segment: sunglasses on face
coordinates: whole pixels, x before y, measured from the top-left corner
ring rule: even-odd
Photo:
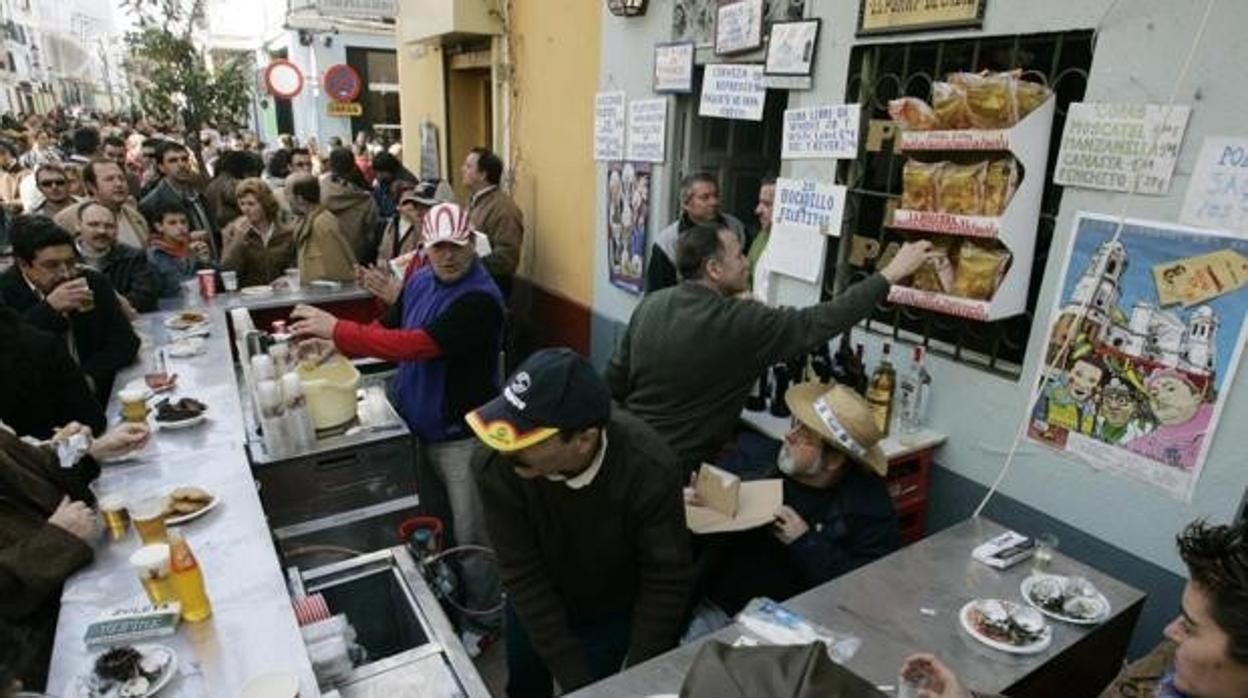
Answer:
[[[38,182],[38,186],[43,187],[49,187],[64,186],[67,184],[67,180],[63,179],[56,179],[52,180],[45,180]]]

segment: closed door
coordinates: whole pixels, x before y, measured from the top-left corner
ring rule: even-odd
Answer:
[[[447,80],[447,121],[449,177],[454,183],[456,193],[460,200],[466,200],[467,192],[459,181],[458,173],[459,167],[467,153],[473,147],[482,146],[493,149],[491,72],[489,68],[449,69]]]

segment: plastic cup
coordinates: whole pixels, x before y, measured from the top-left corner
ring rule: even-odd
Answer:
[[[120,485],[107,483],[98,479],[89,486],[96,498],[99,514],[111,541],[117,541],[122,540],[128,531],[130,520],[126,505],[126,493]]]
[[[121,416],[124,421],[128,422],[141,423],[146,421],[148,411],[145,399],[146,395],[142,390],[127,388],[118,392],[118,397],[121,407]]]
[[[293,267],[285,269],[284,275],[292,291],[301,288],[301,278],[299,269]]]
[[[167,531],[165,521],[166,498],[162,496],[147,496],[136,500],[130,506],[130,516],[137,534],[144,545],[163,543],[167,542]]]
[[[1033,564],[1033,571],[1037,573],[1043,573],[1048,572],[1052,564],[1059,542],[1058,537],[1051,533],[1045,533],[1036,537],[1036,547],[1032,558]]]
[[[143,546],[130,555],[129,561],[140,581],[150,601],[157,605],[179,600],[172,586],[170,563],[170,548],[165,542]]]
[[[236,292],[238,289],[238,279],[236,271],[221,271],[220,273],[225,292]]]
[[[216,272],[213,270],[201,270],[196,273],[199,286],[200,295],[205,299],[210,299],[216,296]]]

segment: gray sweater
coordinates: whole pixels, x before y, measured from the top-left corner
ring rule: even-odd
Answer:
[[[807,353],[865,318],[888,293],[889,282],[877,273],[829,301],[802,309],[770,307],[756,301],[725,297],[699,283],[690,281],[646,296],[635,310],[606,374],[614,399],[653,427],[667,441],[687,469],[713,459],[731,435],[754,381],[767,366]]]

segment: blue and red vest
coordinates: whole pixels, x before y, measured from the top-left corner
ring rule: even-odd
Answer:
[[[445,415],[445,392],[448,362],[444,356],[432,360],[400,362],[395,386],[399,412],[413,433],[423,441],[433,443],[465,438],[469,433],[461,415]],[[478,258],[464,277],[449,285],[437,279],[431,266],[424,267],[409,276],[401,296],[402,310],[402,329],[411,330],[426,328],[460,298],[470,293],[486,293],[502,308],[504,304],[499,290]],[[497,389],[501,382],[497,360],[490,359],[480,370],[489,371],[492,385]],[[501,346],[501,327],[492,354],[495,358]]]

